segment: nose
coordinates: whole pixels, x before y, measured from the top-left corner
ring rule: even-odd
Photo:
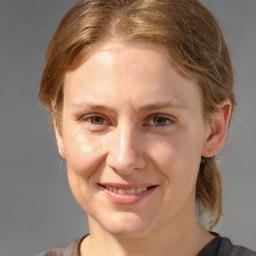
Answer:
[[[135,171],[140,170],[144,168],[146,164],[145,157],[143,153],[143,142],[140,134],[131,127],[126,127],[121,128],[117,128],[113,131],[109,139],[108,145],[109,149],[108,150],[108,154],[106,160],[106,164],[111,168],[122,175],[126,176],[128,175],[132,175]]]

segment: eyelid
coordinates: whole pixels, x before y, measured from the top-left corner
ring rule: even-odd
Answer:
[[[81,121],[88,121],[86,122],[91,123],[87,120],[93,117],[99,117],[104,119],[104,123],[107,122],[105,123],[110,123],[109,119],[104,115],[103,114],[95,113],[89,113],[91,114],[86,114],[81,117]],[[93,125],[92,122],[91,124]]]
[[[92,118],[93,117],[99,117],[104,119],[104,123],[101,125],[97,125],[99,126],[112,124],[112,121],[107,117],[103,114],[95,112],[93,113],[91,113],[82,115],[79,119],[80,122],[85,122],[85,121],[90,124],[93,125],[88,119]],[[144,125],[150,125],[149,123],[153,118],[157,117],[161,117],[166,119],[170,121],[170,123],[162,126],[166,126],[176,122],[176,119],[168,114],[162,113],[153,113],[148,116],[147,116],[145,120]],[[151,126],[153,126],[152,124]],[[160,125],[159,127],[161,127]]]
[[[155,113],[150,115],[151,119],[153,117],[161,117],[172,120],[173,122],[175,118],[169,114],[161,113]]]
[[[170,123],[162,126],[163,127],[163,126],[167,126],[175,122],[175,118],[167,114],[161,113],[153,113],[155,114],[150,114],[152,115],[148,116],[146,120],[148,124],[153,118],[157,117],[161,117],[166,119],[170,121]],[[161,126],[157,126],[160,127],[161,127]]]

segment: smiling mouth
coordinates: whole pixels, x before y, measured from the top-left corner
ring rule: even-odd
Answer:
[[[99,184],[103,192],[105,191],[105,195],[113,202],[117,204],[127,204],[125,205],[131,204],[129,205],[134,204],[145,198],[146,198],[152,194],[158,186],[158,185],[137,184],[131,185],[133,184],[119,184],[110,183],[106,184]]]
[[[113,191],[115,193],[123,195],[126,194],[132,195],[139,194],[148,190],[151,187],[144,187],[132,188],[125,190],[127,189],[123,189],[115,187],[111,187],[107,186],[108,187],[104,187],[109,191]]]
[[[108,191],[113,192],[120,195],[133,195],[140,194],[147,191],[148,190],[149,190],[156,187],[157,186],[145,186],[133,188],[126,189],[122,188],[120,188],[113,186],[107,186],[101,185]]]

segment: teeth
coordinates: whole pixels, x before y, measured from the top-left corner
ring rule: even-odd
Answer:
[[[127,194],[127,190],[122,189],[118,189],[118,194]]]
[[[136,189],[136,193],[138,194],[142,192],[142,187],[141,189],[140,187]]]
[[[147,187],[141,187],[128,189],[128,190],[116,188],[117,187],[111,187],[107,186],[106,188],[108,191],[112,191],[118,194],[127,194],[132,195],[139,194],[146,191],[149,188]]]
[[[136,194],[136,189],[134,188],[127,190],[127,194],[131,194],[132,195]]]

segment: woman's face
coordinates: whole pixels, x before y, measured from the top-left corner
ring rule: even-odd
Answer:
[[[57,134],[57,139],[60,152],[66,158],[70,185],[74,196],[88,215],[91,226],[98,225],[109,233],[125,237],[138,237],[175,223],[178,225],[186,220],[195,219],[195,189],[201,156],[206,151],[210,128],[203,120],[200,90],[195,83],[180,76],[170,64],[164,51],[160,48],[143,43],[137,44],[116,44],[112,43],[104,46],[83,63],[80,67],[66,75],[64,85],[64,99],[62,135]]]

